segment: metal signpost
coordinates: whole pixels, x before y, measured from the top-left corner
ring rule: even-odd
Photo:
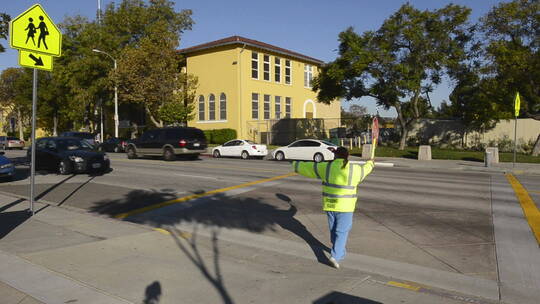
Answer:
[[[32,120],[31,143],[31,160],[30,195],[30,212],[34,215],[35,179],[35,139],[36,123],[37,101],[37,88],[38,76],[37,69],[52,71],[53,67],[53,61],[52,57],[57,57],[61,56],[61,48],[62,34],[54,23],[39,4],[35,4],[24,12],[12,20],[9,27],[10,46],[15,49],[19,49],[19,64],[24,67],[33,68]]]
[[[516,160],[517,140],[517,117],[519,116],[520,104],[520,99],[519,92],[517,92],[515,98],[514,102],[515,114],[515,125],[514,144],[513,163],[513,167],[515,167]]]

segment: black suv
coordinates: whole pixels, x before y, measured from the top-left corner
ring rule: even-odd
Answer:
[[[163,156],[163,159],[169,161],[175,160],[177,155],[185,155],[193,159],[198,158],[199,154],[206,152],[207,145],[205,135],[200,129],[187,127],[170,127],[150,130],[145,132],[140,138],[129,141],[126,150],[128,158],[132,159],[143,156]]]

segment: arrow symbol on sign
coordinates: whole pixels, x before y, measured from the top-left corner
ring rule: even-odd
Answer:
[[[32,54],[29,54],[29,56],[33,61],[34,59],[35,65],[36,66],[42,66],[44,65],[42,59],[40,55],[39,59]]]

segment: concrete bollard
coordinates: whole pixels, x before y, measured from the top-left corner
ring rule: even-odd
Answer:
[[[491,163],[494,164],[495,164],[499,163],[499,155],[498,148],[496,147],[487,147],[485,151],[487,152],[491,152],[492,154]]]
[[[366,144],[362,145],[362,159],[370,159],[371,157],[372,144]]]
[[[432,160],[431,149],[432,148],[428,145],[421,145],[419,148],[418,156],[418,160]]]
[[[493,163],[493,161],[494,153],[491,151],[489,151],[486,149],[484,157],[484,161],[485,167],[491,167]]]

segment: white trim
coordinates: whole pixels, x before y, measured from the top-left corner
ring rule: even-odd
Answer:
[[[228,120],[216,120],[208,121],[210,120],[207,120],[203,121],[198,121],[195,123],[204,123],[202,124],[211,123],[221,123],[228,122]]]
[[[313,100],[309,99],[305,101],[303,107],[303,118],[306,118],[306,107],[308,103],[312,103],[313,107],[313,118],[316,118],[316,106]]]

